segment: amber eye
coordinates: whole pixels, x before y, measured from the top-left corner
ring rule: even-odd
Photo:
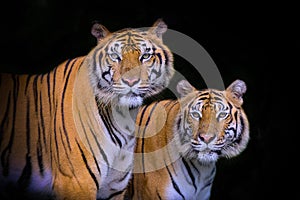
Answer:
[[[144,53],[141,57],[140,59],[141,61],[145,61],[149,59],[150,59],[151,55],[150,53]]]
[[[119,55],[116,53],[112,53],[109,55],[112,60],[115,61],[119,61],[120,59]]]
[[[227,115],[227,113],[225,112],[220,112],[217,117],[219,119],[225,118]]]
[[[196,119],[200,119],[201,116],[199,112],[195,111],[193,111],[190,113],[193,118]]]

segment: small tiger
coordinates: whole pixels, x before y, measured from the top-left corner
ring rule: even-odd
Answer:
[[[177,86],[177,90],[181,97],[177,100],[165,100],[154,102],[152,104],[141,107],[136,120],[136,136],[138,137],[136,145],[134,171],[133,177],[128,187],[126,198],[130,199],[157,200],[178,200],[182,199],[193,200],[204,200],[209,199],[213,182],[216,172],[215,162],[221,157],[225,157],[230,158],[238,155],[246,148],[249,138],[249,123],[246,115],[242,107],[243,101],[243,95],[246,91],[246,84],[241,80],[236,80],[224,91],[213,89],[196,90],[188,81],[182,79]]]
[[[97,44],[87,55],[67,60],[48,73],[32,75],[0,74],[0,199],[69,199],[74,200],[119,199],[127,185],[132,173],[133,163],[135,117],[138,109],[146,98],[157,94],[167,87],[174,73],[172,52],[163,42],[162,36],[167,30],[167,26],[162,19],[158,19],[152,26],[146,29],[132,28],[127,28],[112,32],[99,23],[95,23],[90,32],[97,38]]]

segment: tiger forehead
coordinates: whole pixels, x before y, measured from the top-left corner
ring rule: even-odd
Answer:
[[[128,44],[134,44],[144,42],[148,38],[144,37],[147,35],[143,32],[141,32],[134,30],[127,30],[129,31],[124,31],[115,35],[114,40],[120,42]]]
[[[192,106],[194,108],[199,108],[200,105],[205,105],[203,104],[210,105],[216,104],[220,103],[224,103],[227,102],[225,97],[223,93],[219,91],[213,90],[205,90],[203,91],[199,91],[196,97],[193,101]]]

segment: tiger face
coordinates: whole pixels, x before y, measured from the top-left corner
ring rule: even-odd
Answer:
[[[225,157],[229,158],[237,155],[244,150],[249,139],[249,126],[247,117],[241,106],[243,102],[242,96],[246,91],[246,86],[244,82],[240,80],[235,80],[226,90],[222,91],[210,89],[199,91],[192,87],[188,82],[184,81],[180,82],[177,87],[178,92],[182,97],[181,101],[182,110],[178,121],[180,125],[181,133],[185,133],[179,136],[180,145],[183,153],[190,157],[195,158],[204,163],[209,163],[217,161],[219,157]]]
[[[162,35],[166,32],[167,28],[166,24],[161,20],[157,20],[152,27],[146,30],[129,28],[111,33],[103,26],[99,24],[95,24],[92,29],[92,34],[97,38],[98,43],[94,50],[89,54],[88,59],[90,71],[91,82],[96,96],[103,102],[110,102],[114,100],[120,105],[132,107],[137,107],[141,105],[144,98],[154,95],[162,91],[168,84],[174,73],[173,62],[173,55],[166,45],[163,44]]]

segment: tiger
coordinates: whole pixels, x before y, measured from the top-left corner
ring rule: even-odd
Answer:
[[[243,97],[247,88],[244,81],[238,79],[233,82],[224,90],[220,90],[209,88],[198,90],[186,80],[179,81],[176,87],[179,98],[161,100],[153,102],[140,108],[136,120],[136,142],[134,162],[134,170],[132,178],[129,183],[124,199],[143,200],[206,200],[210,198],[213,183],[216,173],[216,162],[221,158],[231,158],[237,156],[246,149],[249,139],[249,123],[247,115],[242,107],[243,101]]]
[[[39,74],[12,74],[4,73],[0,75],[0,199],[70,199],[75,200],[120,199],[132,175],[135,140],[134,131],[136,114],[145,99],[160,93],[167,87],[174,73],[173,54],[163,40],[163,36],[168,28],[163,19],[157,19],[150,28],[125,28],[112,32],[99,22],[92,24],[91,32],[97,43],[87,54],[66,60],[48,72]]]

